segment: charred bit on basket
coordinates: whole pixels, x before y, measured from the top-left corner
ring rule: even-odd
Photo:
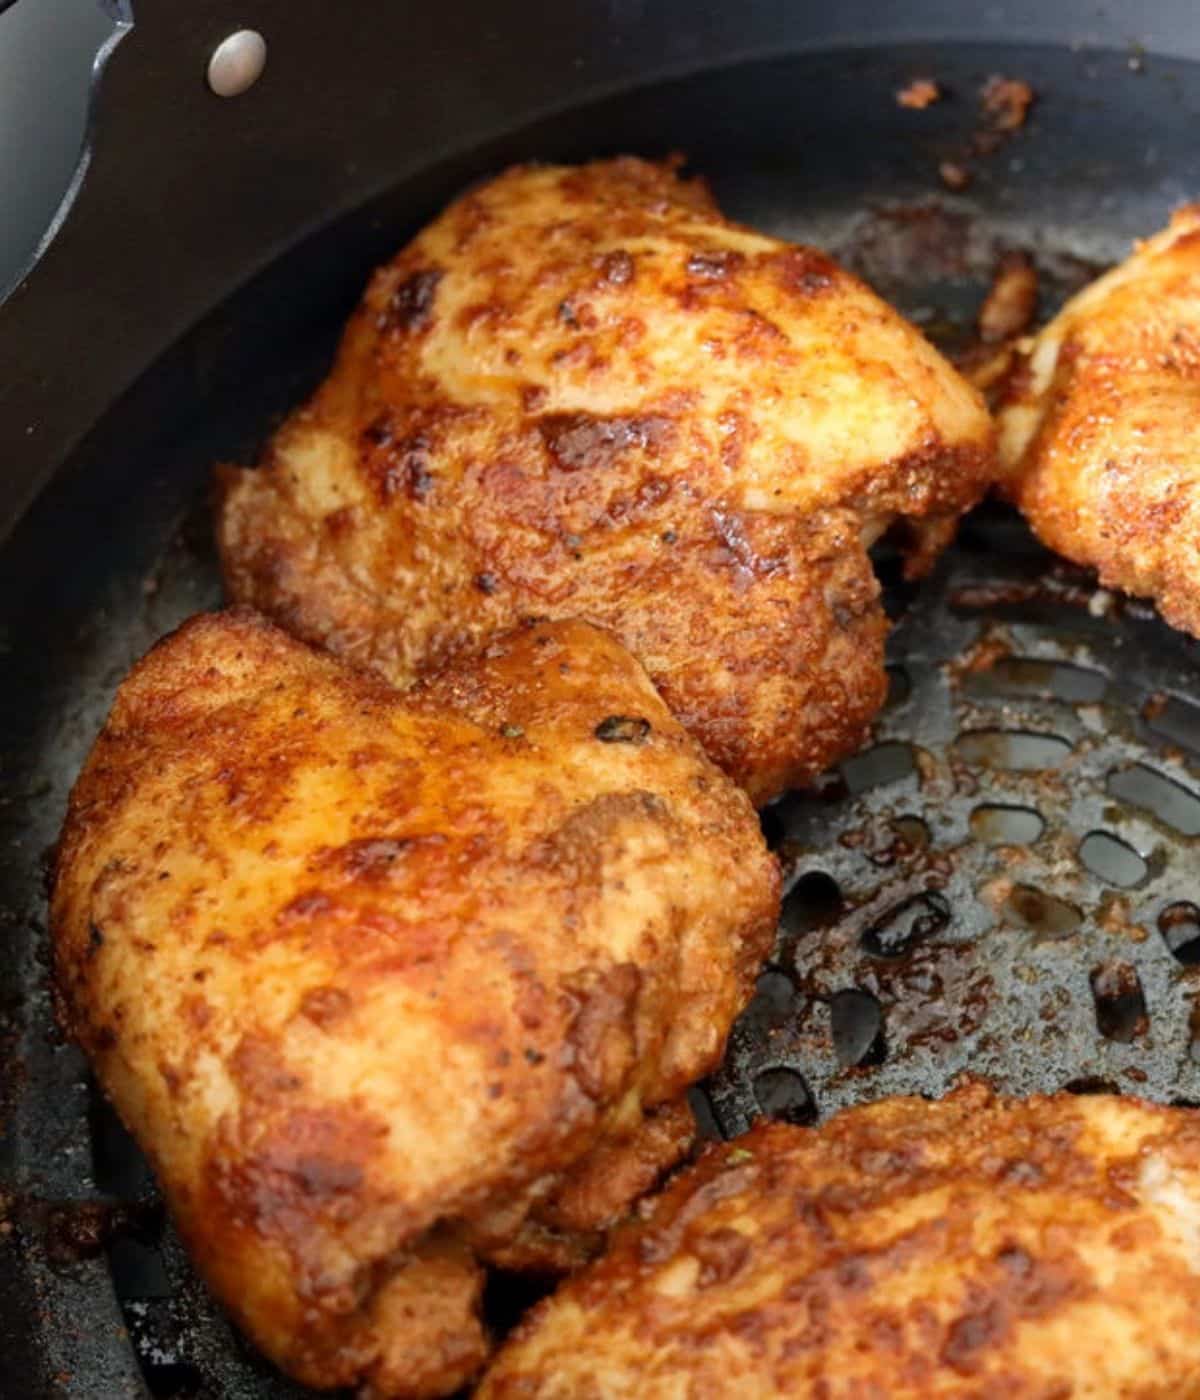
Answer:
[[[976,152],[984,155],[993,153],[1009,138],[1024,126],[1035,95],[1030,85],[1025,81],[994,74],[986,82],[980,91],[980,101],[983,126],[975,135],[973,143]]]
[[[997,264],[991,285],[978,316],[979,337],[986,345],[995,345],[1021,335],[1028,330],[1036,315],[1038,296],[1038,275],[1031,257],[1022,250],[1010,250],[1002,254]]]
[[[924,77],[913,78],[906,86],[896,92],[896,101],[899,106],[907,109],[922,110],[939,101],[942,95],[941,90],[936,80]]]
[[[944,186],[952,192],[959,192],[965,189],[971,184],[974,177],[969,167],[957,161],[945,160],[940,163],[938,169],[939,176]]]
[[[975,341],[956,356],[956,364],[960,371],[995,406],[1018,366],[1016,353],[1020,339],[1030,328],[1036,317],[1039,294],[1038,272],[1030,255],[1022,250],[1007,250],[997,261],[991,285],[978,314]]]
[[[1009,139],[1024,126],[1036,95],[1032,87],[1024,80],[993,73],[980,90],[981,123],[964,147],[950,151],[938,166],[938,176],[943,186],[953,192],[963,191],[974,180],[971,160],[992,155]]]
[[[992,74],[985,83],[980,94],[982,112],[989,127],[994,131],[1008,133],[1016,130],[1024,125],[1034,98],[1033,88],[1024,80],[1009,78],[999,74]]]

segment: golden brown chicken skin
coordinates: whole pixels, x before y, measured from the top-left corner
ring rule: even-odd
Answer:
[[[476,1370],[488,1348],[477,1312],[485,1262],[557,1270],[580,1262],[606,1227],[692,1143],[685,1086],[714,1066],[774,930],[779,879],[749,803],[671,717],[641,668],[615,641],[583,623],[540,624],[494,640],[469,663],[429,678],[406,697],[243,610],[198,618],[157,646],[127,678],[72,795],[53,885],[52,920],[57,976],[72,1031],[92,1058],[100,1081],[151,1160],[202,1273],[251,1336],[281,1366],[311,1386],[357,1385],[372,1399],[445,1394]]]
[[[999,414],[1001,456],[1006,489],[1045,544],[1078,563],[1097,568],[1102,583],[1153,599],[1168,622],[1200,637],[1200,205],[1178,210],[1167,229],[1143,243],[1128,260],[1077,294],[1031,344]]]
[[[805,1397],[809,1400],[1135,1400],[1196,1400],[1200,1387],[1200,1114],[1109,1096],[1002,1100],[973,1084],[936,1103],[902,1097],[843,1112],[815,1131],[765,1123],[731,1144],[713,1145],[617,1236],[610,1250],[531,1313],[496,1358],[477,1400],[715,1400],[719,1397]]]
[[[897,518],[910,523],[913,568],[925,565],[992,474],[992,426],[978,396],[912,327],[821,252],[763,236],[723,219],[701,182],[680,179],[671,166],[624,159],[577,167],[517,167],[459,199],[373,279],[325,384],[276,434],[257,471],[224,469],[218,535],[230,595],[267,611],[289,630],[377,668],[399,685],[527,616],[580,617],[612,630],[642,661],[673,712],[757,802],[811,777],[860,743],[886,692],[882,658],[885,623],[865,546]]]

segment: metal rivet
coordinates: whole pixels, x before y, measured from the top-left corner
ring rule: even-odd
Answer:
[[[246,29],[235,32],[224,39],[213,52],[207,70],[208,85],[215,94],[222,97],[234,97],[247,91],[261,77],[266,61],[266,42],[262,35],[254,30]]]

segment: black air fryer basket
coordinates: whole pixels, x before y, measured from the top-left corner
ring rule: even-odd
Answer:
[[[207,495],[212,462],[250,459],[281,413],[317,382],[368,274],[464,184],[517,159],[685,152],[734,217],[828,248],[952,351],[963,345],[999,254],[1023,248],[1039,266],[1044,314],[1200,188],[1200,14],[1188,0],[1100,10],[1093,4],[740,0],[590,0],[570,5],[291,0],[134,0],[134,15],[97,77],[86,167],[54,238],[0,309],[0,637],[3,649],[0,1020],[5,1068],[0,1130],[0,1395],[16,1397],[279,1397],[301,1395],[241,1341],[189,1270],[142,1160],[54,1025],[45,926],[44,863],[72,780],[130,662],[186,615],[220,602]],[[912,589],[884,552],[877,562],[892,617],[891,693],[872,746],[808,792],[789,794],[762,813],[789,879],[778,943],[717,1075],[693,1097],[706,1132],[736,1135],[760,1112],[808,1124],[845,1105],[893,1093],[940,1094],[965,1070],[1011,1092],[1116,1090],[1164,1102],[1200,1101],[1200,867],[1200,674],[1198,645],[1044,552],[1007,509],[988,504],[971,516],[933,578]],[[978,90],[996,72],[1028,81],[1037,97],[1025,127],[1000,141],[979,142]],[[205,77],[219,43],[249,27],[266,39],[266,69],[240,96],[216,97]],[[944,98],[924,112],[898,106],[895,92],[920,75],[936,78]],[[489,1305],[510,1318],[525,1295],[502,1279]],[[938,179],[945,162],[970,167],[972,184],[956,193]]]

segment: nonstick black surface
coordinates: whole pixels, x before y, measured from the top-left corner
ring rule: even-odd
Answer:
[[[770,231],[826,245],[949,346],[964,340],[999,249],[1028,248],[1043,271],[1044,311],[1200,189],[1200,74],[1189,64],[1127,51],[956,46],[813,54],[682,80],[569,114],[428,171],[308,239],[215,312],[115,406],[36,503],[0,557],[2,631],[0,905],[7,951],[0,966],[0,1037],[7,1081],[0,1133],[0,1395],[288,1397],[299,1394],[237,1338],[192,1275],[160,1210],[145,1166],[92,1088],[82,1059],[55,1031],[47,969],[43,871],[72,780],[127,666],[187,614],[219,602],[206,499],[209,468],[218,458],[248,459],[280,413],[318,379],[366,274],[463,183],[518,158],[685,151],[732,214]],[[809,1123],[843,1105],[893,1092],[940,1093],[962,1069],[978,1070],[1009,1091],[1110,1087],[1164,1101],[1200,1098],[1191,970],[1200,963],[1200,689],[1196,646],[1047,557],[1004,510],[985,506],[916,596],[880,561],[893,615],[893,694],[872,753],[849,761],[815,794],[786,796],[763,816],[792,881],[777,951],[732,1039],[727,1064],[695,1100],[708,1130],[737,1134],[758,1110]],[[1039,95],[1026,127],[980,155],[977,89],[995,71],[1027,80]],[[935,76],[946,98],[922,113],[899,109],[893,93],[915,75]],[[975,179],[964,193],[947,193],[936,173],[943,159],[968,163]],[[513,1312],[520,1291],[496,1288],[497,1315]]]

